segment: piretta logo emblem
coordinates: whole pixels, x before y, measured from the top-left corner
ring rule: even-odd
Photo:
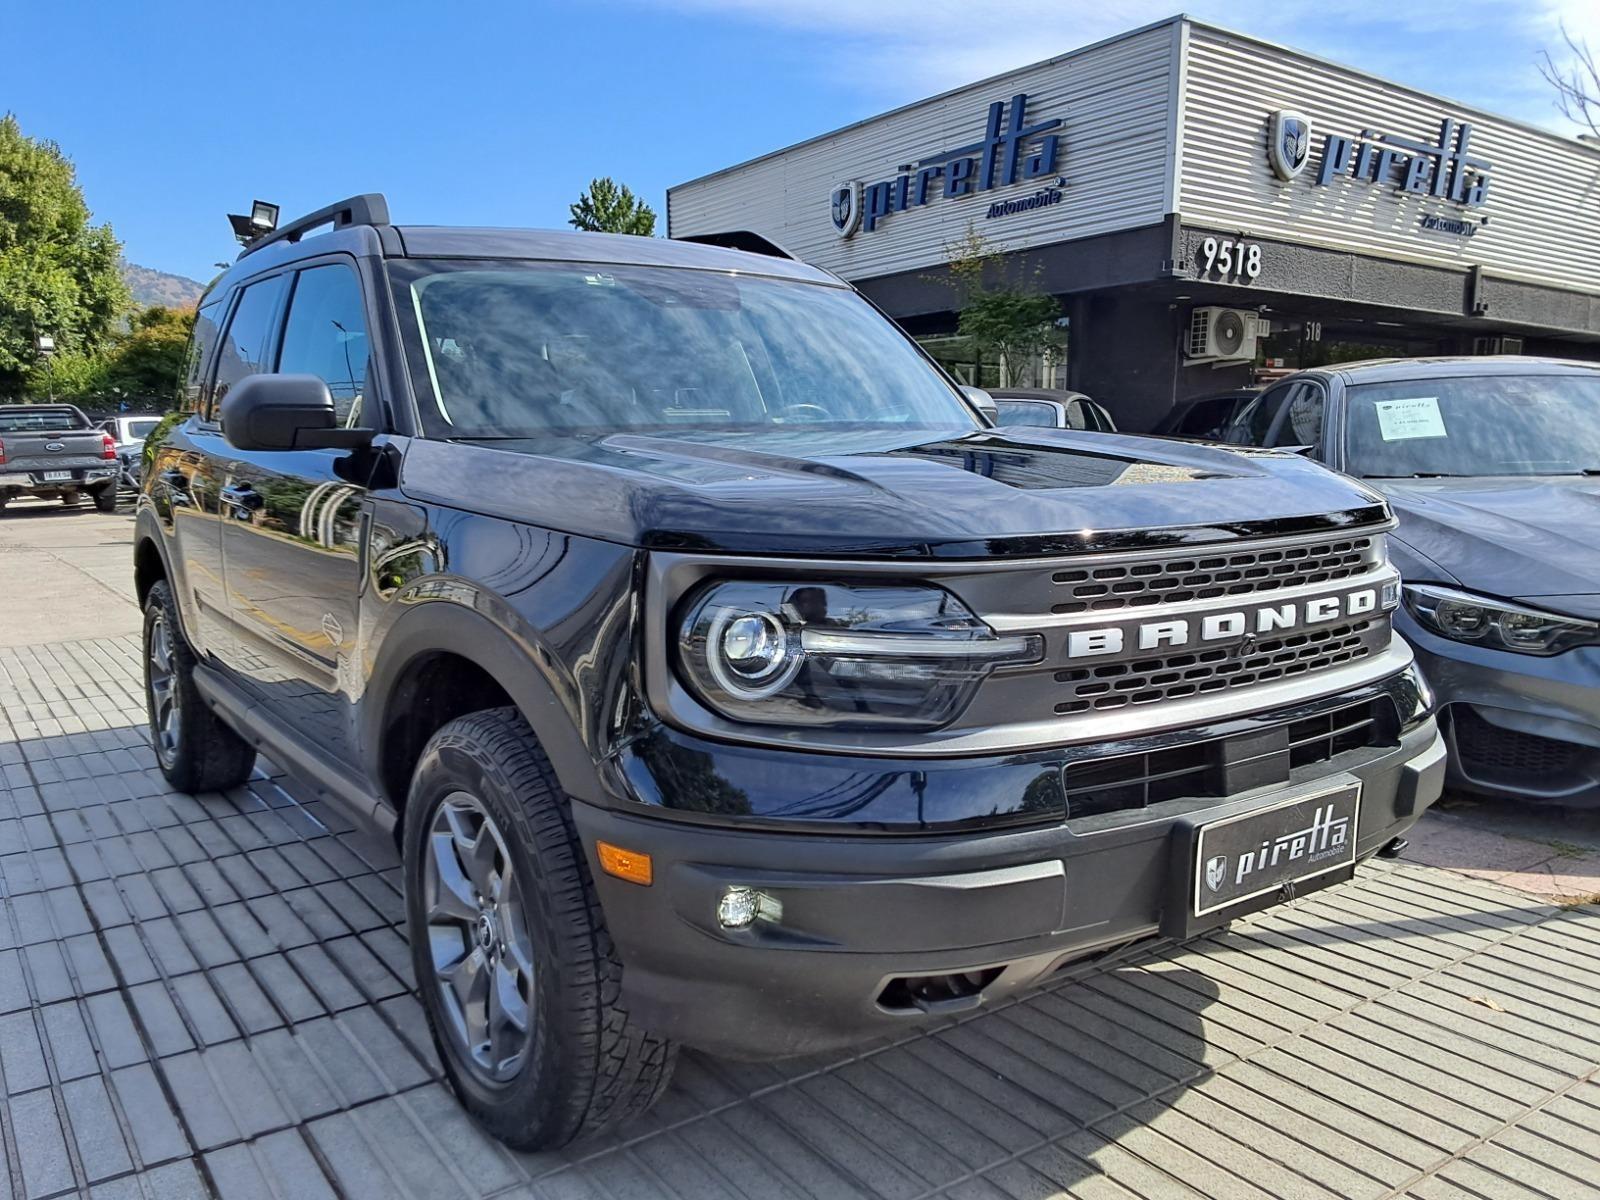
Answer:
[[[1172,617],[1156,620],[1118,622],[1099,627],[1071,630],[1067,640],[1066,657],[1073,660],[1178,650],[1236,646],[1249,648],[1262,638],[1290,635],[1301,630],[1375,614],[1380,610],[1381,585],[1298,601],[1256,605],[1186,617]]]

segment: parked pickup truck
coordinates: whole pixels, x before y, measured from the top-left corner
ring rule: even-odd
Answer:
[[[1388,852],[1439,794],[1445,758],[1428,689],[1390,623],[1400,593],[1384,537],[1394,522],[1381,495],[1297,456],[1062,429],[996,429],[913,342],[842,281],[784,256],[643,237],[389,225],[381,196],[349,199],[252,242],[199,303],[187,418],[157,441],[139,500],[134,578],[143,609],[149,727],[162,771],[175,788],[200,794],[245,783],[259,749],[321,799],[398,839],[414,975],[443,1065],[461,1101],[488,1130],[516,1147],[553,1147],[641,1112],[666,1087],[679,1043],[746,1058],[803,1054],[897,1034],[1009,998],[1069,965],[1207,931],[1232,918],[1351,877],[1360,859]]]
[[[115,508],[120,467],[114,438],[94,425],[77,407],[64,404],[40,405],[0,405],[0,509],[19,495],[61,500],[75,506],[83,493],[89,493],[98,509],[107,513]]]

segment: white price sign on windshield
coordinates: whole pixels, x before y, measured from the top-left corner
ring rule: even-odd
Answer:
[[[1417,397],[1374,402],[1382,439],[1388,441],[1446,437],[1447,433],[1437,397]]]

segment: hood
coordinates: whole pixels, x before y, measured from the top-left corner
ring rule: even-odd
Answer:
[[[1445,579],[1471,591],[1541,603],[1556,610],[1582,616],[1600,615],[1600,479],[1573,477],[1492,478],[1383,481],[1377,485],[1386,494],[1400,523],[1393,538],[1444,572]]]
[[[683,436],[557,436],[488,442],[411,441],[405,450],[400,486],[414,498],[641,547],[771,554],[974,557],[1050,554],[1222,541],[1240,537],[1346,528],[1384,519],[1381,497],[1364,486],[1297,457],[1133,437],[1047,429],[963,431],[942,435],[886,430],[819,433],[800,426],[748,435],[686,431]]]

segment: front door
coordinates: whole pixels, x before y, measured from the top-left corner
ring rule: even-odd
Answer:
[[[277,718],[352,763],[356,758],[346,672],[355,671],[361,547],[368,513],[361,455],[339,450],[235,452],[221,494],[224,563],[234,632],[242,645],[237,665],[246,685]],[[315,374],[327,381],[343,424],[353,428],[360,420],[368,364],[367,326],[360,282],[353,266],[341,261],[301,269],[293,284],[276,365],[278,373]]]

